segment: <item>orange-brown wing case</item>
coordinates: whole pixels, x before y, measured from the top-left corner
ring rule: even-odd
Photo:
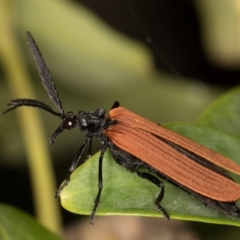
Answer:
[[[105,134],[113,143],[121,149],[133,155],[154,168],[176,182],[198,193],[215,200],[229,202],[237,201],[240,197],[240,185],[231,180],[192,160],[189,157],[178,151],[166,143],[155,136],[158,136],[192,152],[214,164],[235,173],[240,174],[240,166],[231,160],[176,133],[162,127],[122,107],[112,109],[109,113],[110,118],[118,121],[118,123],[106,129]]]

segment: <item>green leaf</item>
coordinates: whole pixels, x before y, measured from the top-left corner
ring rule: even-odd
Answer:
[[[223,132],[235,135],[239,137],[240,137],[240,103],[240,88],[239,86],[224,94],[211,104],[203,113],[199,118],[196,123],[201,126],[205,126],[216,129]]]
[[[150,182],[140,178],[134,173],[129,172],[115,162],[109,151],[105,155],[103,163],[103,189],[101,198],[101,202],[97,211],[97,215],[132,215],[151,216],[158,217],[163,215],[155,208],[154,201],[160,190]],[[215,223],[240,226],[240,219],[229,216],[218,211],[210,207],[207,207],[194,197],[177,187],[163,180],[165,187],[165,196],[161,203],[170,215],[170,219],[179,219]],[[90,215],[98,189],[98,164],[99,152],[81,166],[72,174],[70,183],[63,190],[61,194],[61,203],[64,208],[74,213]],[[166,127],[171,129],[224,155],[240,163],[240,137],[219,130],[215,128],[211,128],[204,124],[204,118],[201,119],[202,126],[191,124],[167,124]],[[212,109],[214,115],[228,108],[227,105],[237,104],[235,95],[240,95],[238,91],[233,91],[228,94],[228,99],[232,99],[232,101],[218,101],[218,112],[215,107],[207,111],[210,117]],[[232,115],[233,113],[228,109],[227,114]],[[219,125],[219,129],[223,129],[224,126]],[[224,115],[227,119],[229,115]],[[225,124],[226,120],[221,122]],[[230,108],[235,110],[235,107]],[[236,180],[235,176],[232,177]]]
[[[0,204],[0,239],[3,240],[43,240],[60,240],[61,238],[55,235],[41,225],[33,218],[29,215],[15,208],[5,204]]]

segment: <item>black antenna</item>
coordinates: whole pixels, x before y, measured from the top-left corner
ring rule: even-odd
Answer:
[[[10,103],[7,104],[8,109],[3,112],[3,114],[4,114],[21,106],[27,106],[36,107],[44,110],[49,112],[54,115],[59,116],[62,118],[62,115],[59,113],[54,111],[51,107],[44,103],[40,101],[33,99],[13,99],[15,100],[11,100]]]
[[[49,97],[57,108],[62,116],[64,115],[64,111],[63,111],[60,99],[54,83],[48,68],[44,60],[38,47],[35,42],[35,41],[30,32],[27,32],[27,41],[35,61],[36,65],[38,69],[41,80],[43,85],[47,92]]]
[[[25,99],[27,98],[20,99],[16,99],[9,101],[11,102],[7,104],[8,109],[2,113],[6,113],[17,108],[21,106],[27,106],[36,107],[44,110],[47,111],[52,114],[61,117],[62,119],[65,117],[58,94],[56,88],[49,71],[39,50],[30,32],[27,32],[27,40],[31,51],[37,66],[42,83],[48,94],[48,95],[55,105],[59,111],[59,113],[54,111],[51,107],[44,103],[40,101],[33,99]]]
[[[138,15],[136,12],[131,0],[125,0],[127,4],[131,14],[133,17],[136,23],[140,30],[143,34],[147,43],[152,46],[153,49],[157,54],[163,61],[166,65],[176,76],[181,77],[181,75],[173,65],[169,62],[167,58],[163,53],[162,50],[161,52],[157,46],[157,45],[151,37],[151,36],[144,26],[144,25],[138,16]]]

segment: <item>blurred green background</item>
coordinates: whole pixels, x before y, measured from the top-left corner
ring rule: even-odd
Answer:
[[[0,5],[0,82],[1,86],[0,103],[4,112],[7,101],[18,97],[35,98],[53,106],[41,84],[35,65],[26,42],[26,31],[30,31],[34,37],[50,70],[61,98],[65,111],[92,110],[98,108],[109,109],[115,100],[120,101],[121,105],[155,122],[186,121],[194,121],[206,106],[210,103],[221,93],[239,83],[240,71],[240,4],[233,0],[188,0],[178,2],[166,0],[132,0],[133,7],[155,43],[156,49],[150,43],[148,47],[144,36],[138,27],[125,0],[80,1],[42,0],[29,0],[13,1],[1,0]],[[40,182],[47,178],[44,171],[37,167],[35,174],[31,173],[31,165],[37,162],[41,163],[41,155],[44,150],[49,155],[48,139],[60,123],[58,119],[44,112],[34,118],[22,109],[0,117],[1,132],[0,139],[0,201],[14,205],[33,214],[41,212],[33,202],[37,199],[40,205],[47,205],[48,200],[43,198],[50,193],[44,191],[48,182],[44,184],[42,194],[36,193],[36,185],[32,183],[32,175],[38,175]],[[51,152],[51,160],[47,162],[53,165],[57,186],[63,180],[69,166],[84,138],[79,131],[62,133]],[[240,231],[232,227],[212,226],[194,223],[189,225],[200,239],[212,239],[213,235],[218,238],[239,239]],[[32,149],[30,139],[36,140],[39,130],[42,134],[45,146],[38,151],[36,144],[31,154],[26,153],[25,147]],[[79,217],[61,209],[65,226]],[[49,196],[58,208],[58,202],[54,198],[54,192]],[[24,137],[25,129],[33,129]],[[27,164],[27,156],[37,156],[31,159]],[[34,119],[39,119],[40,125],[33,126],[38,121]],[[96,143],[95,150],[99,149]],[[177,73],[171,69],[177,69]]]

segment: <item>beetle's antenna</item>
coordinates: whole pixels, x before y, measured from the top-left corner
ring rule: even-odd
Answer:
[[[8,109],[3,112],[4,113],[6,113],[17,108],[21,106],[27,106],[36,107],[44,110],[49,112],[54,115],[56,115],[62,118],[63,118],[62,114],[54,111],[51,107],[40,101],[32,99],[13,99],[15,100],[11,100],[10,103],[7,104]]]
[[[30,32],[27,32],[27,41],[33,56],[38,69],[41,80],[43,85],[47,92],[49,97],[57,108],[62,116],[64,115],[64,111],[63,111],[61,102],[59,96],[52,78],[48,68],[45,62],[37,45],[35,41]]]

